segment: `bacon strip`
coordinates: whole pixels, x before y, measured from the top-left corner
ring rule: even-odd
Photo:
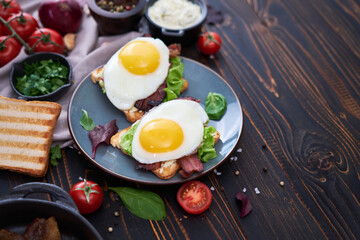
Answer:
[[[181,52],[181,45],[179,44],[174,44],[176,43],[172,44],[168,46],[169,52],[169,56],[170,58],[179,56]]]
[[[166,81],[164,81],[154,93],[148,97],[147,98],[136,101],[135,106],[138,109],[146,112],[147,111],[148,111],[155,106],[159,105],[162,102],[166,95],[166,93],[163,89],[167,87]]]
[[[150,164],[145,164],[138,162],[137,163],[136,169],[144,170],[148,171],[149,170],[154,170],[161,167],[161,162],[158,162]]]
[[[191,176],[194,172],[199,172],[203,171],[203,166],[199,158],[198,157],[198,153],[195,153],[178,159],[178,161],[182,169],[182,170],[179,171],[179,173],[183,178],[187,178]]]

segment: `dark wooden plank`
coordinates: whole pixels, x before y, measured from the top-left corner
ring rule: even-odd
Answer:
[[[358,70],[359,60],[352,50],[348,48],[331,28],[320,27],[330,36],[320,37],[324,33],[314,30],[303,34],[321,21],[314,12],[318,11],[308,4],[298,1],[256,1],[250,5],[257,13],[256,19],[245,3],[237,1],[218,2],[228,11],[232,31],[226,31],[226,27],[213,28],[223,33],[227,43],[223,48],[227,57],[227,63],[241,86],[267,127],[272,137],[268,143],[270,149],[275,155],[277,160],[287,177],[294,192],[305,209],[308,209],[310,217],[320,226],[327,237],[357,238],[359,234],[359,202],[359,181],[358,177],[359,159],[358,103],[359,75]],[[256,121],[252,121],[261,134],[266,133]],[[236,20],[234,9],[241,9]],[[230,63],[237,61],[237,67]],[[302,22],[298,22],[302,16]]]

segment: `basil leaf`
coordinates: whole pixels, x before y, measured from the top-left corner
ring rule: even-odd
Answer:
[[[205,102],[205,110],[208,115],[210,119],[215,120],[220,120],[221,118],[224,114],[227,107],[227,103],[225,97],[222,95],[218,93],[209,92]]]
[[[161,220],[165,219],[166,215],[165,205],[161,197],[157,194],[150,191],[128,187],[109,187],[109,189],[117,193],[120,197],[125,206],[130,212],[139,217],[144,219],[151,220]]]
[[[94,129],[95,125],[93,121],[89,116],[86,110],[82,109],[82,114],[83,112],[82,118],[80,120],[80,124],[85,130],[90,131]]]

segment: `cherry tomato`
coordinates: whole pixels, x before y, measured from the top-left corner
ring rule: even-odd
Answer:
[[[12,37],[10,38],[7,37],[9,36],[1,36],[0,39],[0,67],[4,66],[18,55],[22,47],[22,46],[19,42],[19,41]]]
[[[32,33],[39,27],[38,23],[34,17],[30,14],[22,12],[16,14],[9,17],[7,21],[10,22],[10,25],[13,29],[23,40],[27,42]],[[6,32],[9,36],[12,32],[7,28],[6,27]]]
[[[199,214],[203,212],[208,209],[211,203],[212,199],[212,195],[211,191],[204,183],[197,181],[191,181],[182,185],[179,189],[177,193],[177,200],[178,202],[182,207],[185,211],[191,214]]]
[[[9,18],[12,15],[10,14],[15,14],[21,11],[21,7],[20,7],[19,3],[18,3],[14,0],[0,0],[0,17],[1,17],[5,20]]]
[[[103,199],[103,193],[102,189],[99,185],[92,181],[88,181],[84,179],[84,181],[79,182],[72,187],[69,192],[74,201],[78,208],[80,213],[83,214],[87,214],[91,213],[95,211],[101,206]]]
[[[33,32],[29,38],[28,43],[31,48],[33,47],[34,52],[54,52],[62,54],[65,50],[65,44],[62,35],[56,31],[48,28],[39,28]]]
[[[217,33],[213,32],[208,32],[201,34],[199,38],[198,39],[197,46],[200,52],[206,55],[212,55],[218,52],[221,47],[222,42],[221,38]]]

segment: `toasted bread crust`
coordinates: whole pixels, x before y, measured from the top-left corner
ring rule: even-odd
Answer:
[[[176,161],[178,160],[169,160],[161,163],[161,167],[151,171],[155,174],[155,175],[161,179],[169,179],[175,176],[175,175],[180,168],[180,164]]]
[[[90,76],[92,81],[92,82],[96,84],[97,83],[101,80],[102,80],[103,76],[102,78],[103,72],[102,74],[103,70],[103,67],[99,67],[101,68],[96,69],[93,71],[92,71]]]
[[[41,177],[45,175],[48,167],[49,153],[52,141],[53,134],[57,120],[61,111],[61,105],[53,102],[37,101],[29,101],[13,99],[0,96],[0,147],[2,154],[0,154],[0,168],[18,172],[37,177]]]

